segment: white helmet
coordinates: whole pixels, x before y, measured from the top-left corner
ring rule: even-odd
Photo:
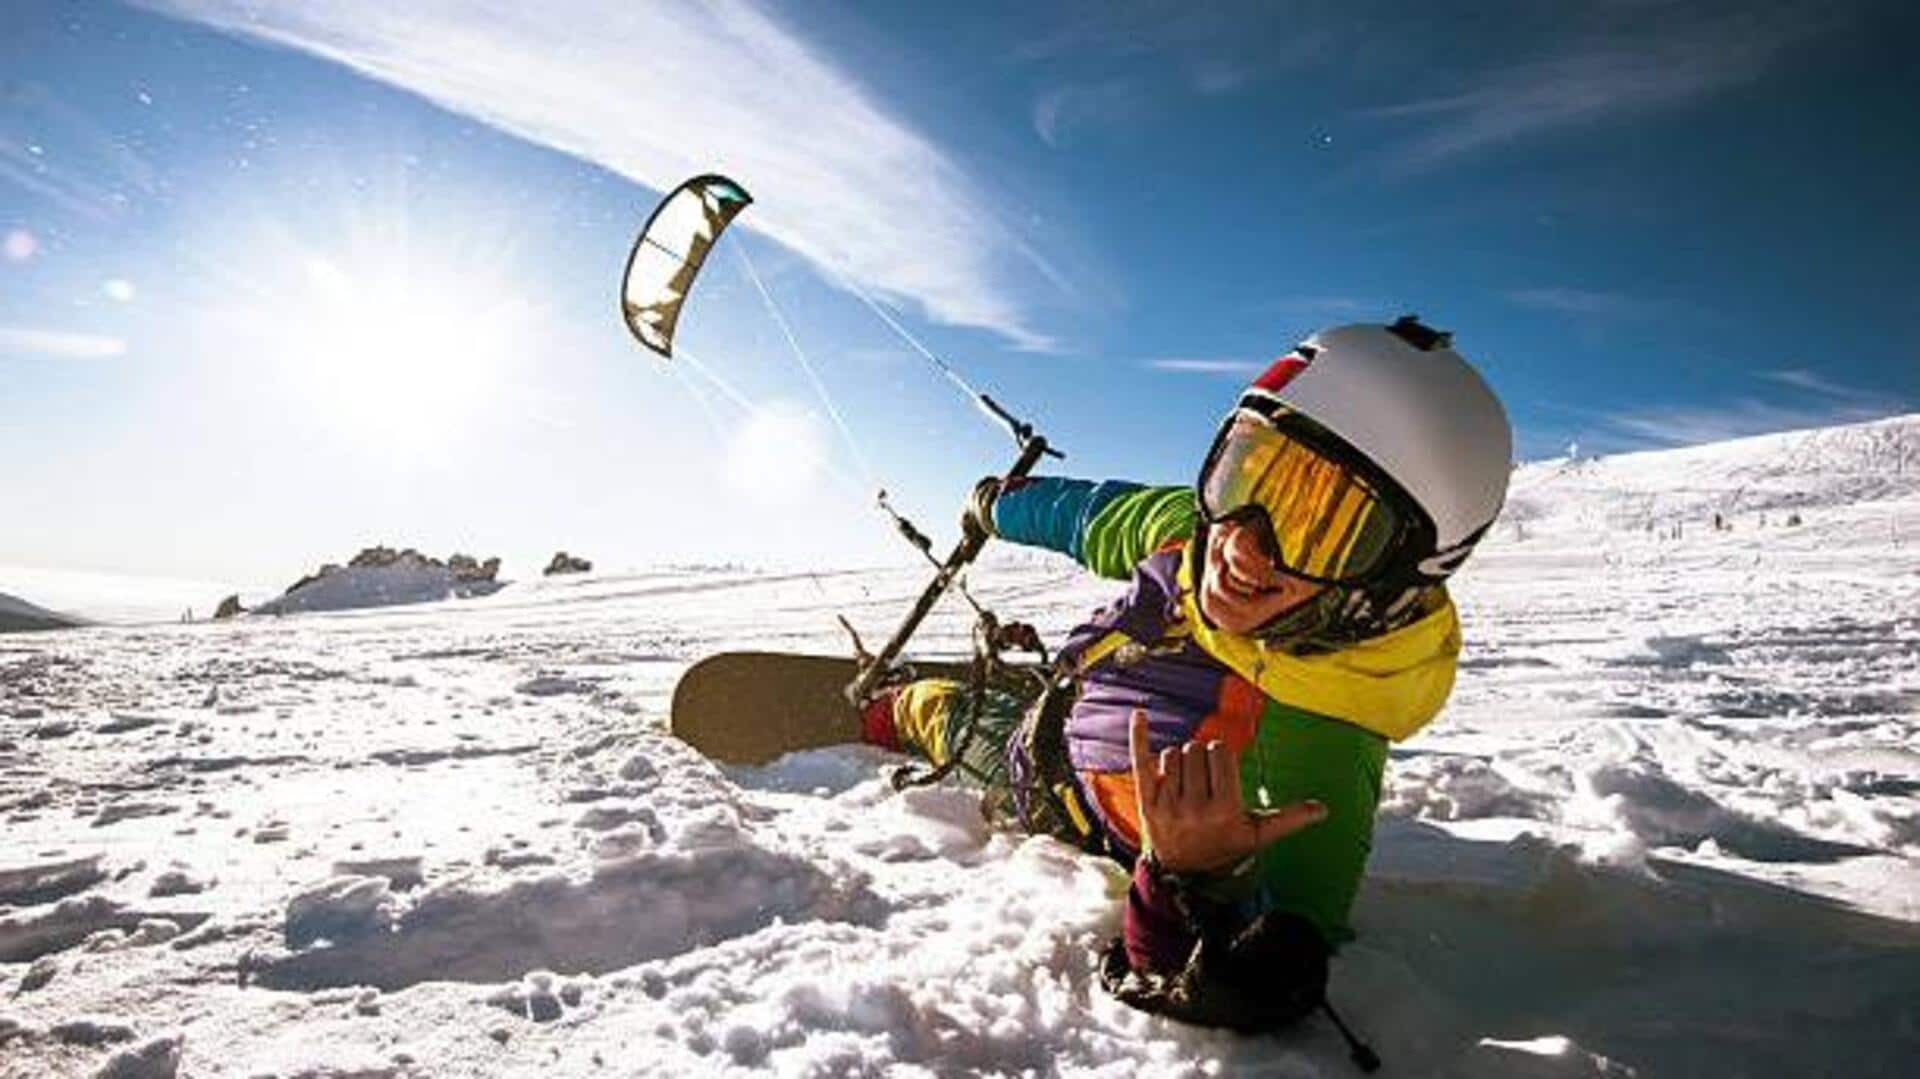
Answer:
[[[1505,499],[1512,463],[1512,431],[1503,406],[1475,369],[1452,347],[1451,334],[1431,330],[1409,314],[1389,326],[1358,324],[1331,328],[1312,335],[1295,351],[1309,362],[1274,394],[1282,403],[1313,420],[1373,462],[1404,489],[1435,525],[1434,556],[1447,561],[1439,577],[1452,569],[1497,517]]]
[[[1390,565],[1365,586],[1376,594],[1441,582],[1457,567],[1496,518],[1505,498],[1511,466],[1512,432],[1503,407],[1473,367],[1451,347],[1451,337],[1406,316],[1389,325],[1353,324],[1322,330],[1279,359],[1249,385],[1215,441],[1217,454],[1231,425],[1256,415],[1273,424],[1317,428],[1314,438],[1373,477],[1411,513]],[[1206,486],[1212,455],[1200,482],[1203,511],[1208,504]]]

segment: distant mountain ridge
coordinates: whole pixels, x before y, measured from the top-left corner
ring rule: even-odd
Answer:
[[[1766,434],[1686,447],[1590,457],[1561,458],[1523,464],[1514,471],[1507,505],[1495,535],[1531,529],[1549,533],[1572,527],[1633,531],[1678,524],[1710,525],[1717,514],[1723,522],[1784,522],[1787,518],[1882,502],[1920,501],[1920,413],[1854,424]]]
[[[0,633],[22,632],[69,628],[85,624],[81,620],[53,612],[8,594],[0,593]]]

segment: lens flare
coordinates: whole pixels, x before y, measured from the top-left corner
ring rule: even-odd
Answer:
[[[757,409],[733,430],[727,449],[725,474],[730,487],[751,501],[764,506],[784,506],[796,504],[813,495],[827,463],[829,438],[827,428],[817,415],[788,402],[777,402]]]

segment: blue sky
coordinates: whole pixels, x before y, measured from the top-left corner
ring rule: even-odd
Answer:
[[[24,2],[0,11],[0,261],[0,563],[278,580],[376,541],[505,555],[514,574],[563,546],[620,566],[657,560],[846,563],[900,555],[866,498],[881,483],[943,539],[970,479],[1005,465],[1006,444],[865,302],[870,297],[961,373],[1052,435],[1075,474],[1185,483],[1239,381],[1316,326],[1417,312],[1454,332],[1509,406],[1524,458],[1667,445],[1920,410],[1920,144],[1912,17],[1898,4],[1533,3],[987,4],[680,4],[163,0],[140,5]],[[638,350],[621,330],[612,298],[631,237],[663,187],[710,168],[730,173],[758,197],[695,290],[681,329],[689,361],[669,369]],[[808,379],[747,270],[761,275],[826,391]]]

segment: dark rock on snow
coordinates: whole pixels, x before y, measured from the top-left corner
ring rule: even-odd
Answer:
[[[454,553],[444,562],[424,554],[413,548],[398,550],[379,545],[361,550],[344,567],[334,563],[323,564],[317,571],[302,578],[287,589],[289,595],[312,583],[348,568],[442,569],[448,571],[457,582],[495,582],[501,564],[499,557],[490,557],[482,561],[462,553]]]
[[[590,560],[569,555],[565,550],[557,551],[543,572],[547,576],[574,573],[590,572],[594,566]]]

